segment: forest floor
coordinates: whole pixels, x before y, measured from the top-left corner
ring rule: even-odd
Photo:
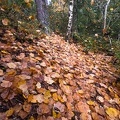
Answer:
[[[83,47],[79,45],[71,44],[67,43],[63,38],[57,35],[53,34],[51,36],[47,36],[43,38],[39,37],[34,37],[32,34],[24,36],[24,39],[21,32],[16,35],[16,31],[14,29],[8,30],[2,30],[1,28],[0,33],[0,120],[120,120],[120,88],[116,86],[117,82],[118,75],[116,74],[116,70],[111,63],[112,57],[108,56],[104,53],[99,54],[88,51],[86,54]]]

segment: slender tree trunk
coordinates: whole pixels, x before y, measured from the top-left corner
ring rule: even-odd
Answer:
[[[107,11],[110,1],[111,0],[108,0],[105,7],[104,18],[104,29],[106,29],[106,21],[107,15]]]
[[[69,40],[71,36],[72,24],[73,20],[73,16],[74,4],[74,0],[70,0],[69,7],[69,17],[67,30],[66,39],[69,43]]]
[[[41,24],[45,30],[45,34],[46,32],[48,35],[49,31],[49,26],[48,17],[47,4],[47,0],[35,0],[36,5],[37,9],[37,18],[38,20]]]

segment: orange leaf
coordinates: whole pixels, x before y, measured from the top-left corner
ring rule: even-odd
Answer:
[[[53,99],[56,101],[58,101],[58,97],[57,93],[53,93]]]
[[[9,117],[13,114],[14,110],[15,109],[11,108],[10,109],[6,111],[6,115]]]

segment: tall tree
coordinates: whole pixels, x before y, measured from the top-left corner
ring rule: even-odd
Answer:
[[[45,30],[45,34],[46,32],[48,35],[49,31],[49,25],[48,16],[47,5],[48,1],[46,0],[35,0],[36,5],[37,9],[37,16],[38,20],[41,24]]]
[[[74,0],[70,0],[69,5],[69,17],[67,29],[66,39],[69,43],[69,41],[71,34],[72,26],[73,20],[73,16],[74,4]]]

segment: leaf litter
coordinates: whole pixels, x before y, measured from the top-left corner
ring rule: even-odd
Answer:
[[[115,86],[116,80],[118,76],[116,73],[116,69],[112,66],[110,62],[113,58],[111,56],[107,56],[103,53],[101,54],[90,52],[90,51],[86,54],[83,47],[79,45],[71,44],[66,43],[63,38],[58,35],[53,34],[44,38],[38,37],[36,41],[33,36],[31,39],[33,44],[30,44],[28,39],[29,35],[25,37],[26,39],[24,42],[17,39],[14,35],[11,30],[1,31],[0,52],[1,57],[0,62],[0,120],[14,120],[12,119],[20,120],[120,120],[120,93],[119,89]],[[7,20],[2,21],[5,25],[9,24]]]

